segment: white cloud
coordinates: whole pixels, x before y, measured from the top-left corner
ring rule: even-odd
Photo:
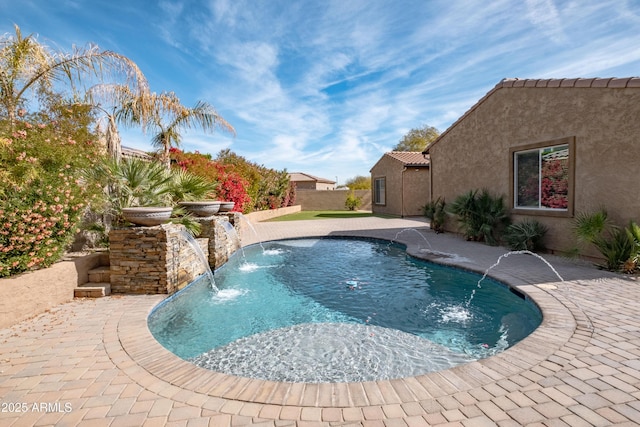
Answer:
[[[527,10],[527,16],[534,26],[537,28],[551,40],[558,44],[564,43],[567,39],[562,26],[562,20],[553,0],[526,0]]]

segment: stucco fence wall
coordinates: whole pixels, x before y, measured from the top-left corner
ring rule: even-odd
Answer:
[[[296,196],[296,203],[300,205],[302,211],[329,210],[347,210],[345,206],[345,202],[350,191],[346,190],[299,190]],[[358,210],[371,210],[371,190],[355,190],[354,192],[356,197],[362,197],[362,202]]]

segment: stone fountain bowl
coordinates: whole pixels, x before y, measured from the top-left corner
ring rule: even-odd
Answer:
[[[132,207],[128,208],[122,208],[122,217],[129,222],[137,225],[148,226],[155,226],[167,222],[171,216],[173,208],[171,207]]]
[[[219,211],[221,206],[221,202],[217,201],[184,201],[179,203],[179,205],[185,208],[189,212],[197,216],[202,217],[207,217],[211,216],[215,214]]]
[[[224,201],[222,201],[220,207],[220,212],[229,212],[233,210],[235,204],[234,202]]]

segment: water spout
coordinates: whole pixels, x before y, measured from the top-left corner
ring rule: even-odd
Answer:
[[[182,230],[180,234],[183,238],[191,247],[194,251],[199,260],[200,260],[204,267],[204,274],[207,279],[211,285],[212,288],[216,293],[220,291],[215,284],[214,275],[211,269],[207,258],[199,244],[191,234],[185,230]]]
[[[239,217],[246,222],[246,223],[250,228],[256,237],[261,248],[264,253],[265,249],[265,248],[262,242],[259,237],[258,233],[254,226],[248,218],[246,218],[243,214],[239,213]]]
[[[500,256],[495,263],[486,269],[482,277],[478,280],[477,285],[477,289],[473,290],[469,299],[466,303],[467,308],[475,296],[476,290],[481,288],[481,284],[486,278],[491,270],[497,267],[503,259],[508,257],[512,255],[521,255],[525,254],[534,256],[546,264],[551,270],[558,278],[561,282],[565,281],[555,268],[544,258],[538,254],[527,250],[519,250],[517,251],[511,251]]]
[[[511,251],[500,256],[495,263],[488,268],[484,273],[482,277],[477,284],[477,288],[473,290],[469,299],[466,303],[467,308],[475,296],[476,290],[481,288],[481,283],[492,269],[498,266],[502,259],[509,257],[511,255],[531,255],[542,261],[543,263],[547,265],[560,281],[564,283],[564,279],[552,265],[544,258],[540,255],[527,250],[520,250],[516,251]],[[570,289],[565,285],[560,289],[567,292],[566,297],[574,303],[579,310],[583,312],[590,329],[593,330],[593,324],[591,320],[571,294]]]
[[[430,251],[431,250],[433,249],[430,243],[423,234],[419,232],[416,228],[407,228],[398,232],[395,236],[391,241],[389,245],[389,246],[396,241],[401,234],[408,231],[411,231],[418,234],[425,242],[429,247]]]

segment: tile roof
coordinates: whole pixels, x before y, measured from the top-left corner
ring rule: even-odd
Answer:
[[[142,150],[124,146],[121,147],[122,152],[122,156],[126,158],[137,158],[150,161],[154,158]]]
[[[395,151],[385,153],[385,155],[397,160],[401,162],[407,166],[429,166],[429,159],[424,157],[423,152],[411,152]]]
[[[505,78],[501,81],[450,126],[437,138],[428,145],[424,152],[427,153],[430,148],[441,140],[447,133],[476,109],[489,97],[498,90],[504,88],[610,88],[614,89],[635,88],[640,88],[640,77],[627,77],[625,78],[574,78],[552,79],[529,79]]]
[[[291,172],[289,176],[290,181],[301,182],[305,181],[308,182],[315,182],[335,184],[335,181],[330,180],[323,178],[300,172]]]

